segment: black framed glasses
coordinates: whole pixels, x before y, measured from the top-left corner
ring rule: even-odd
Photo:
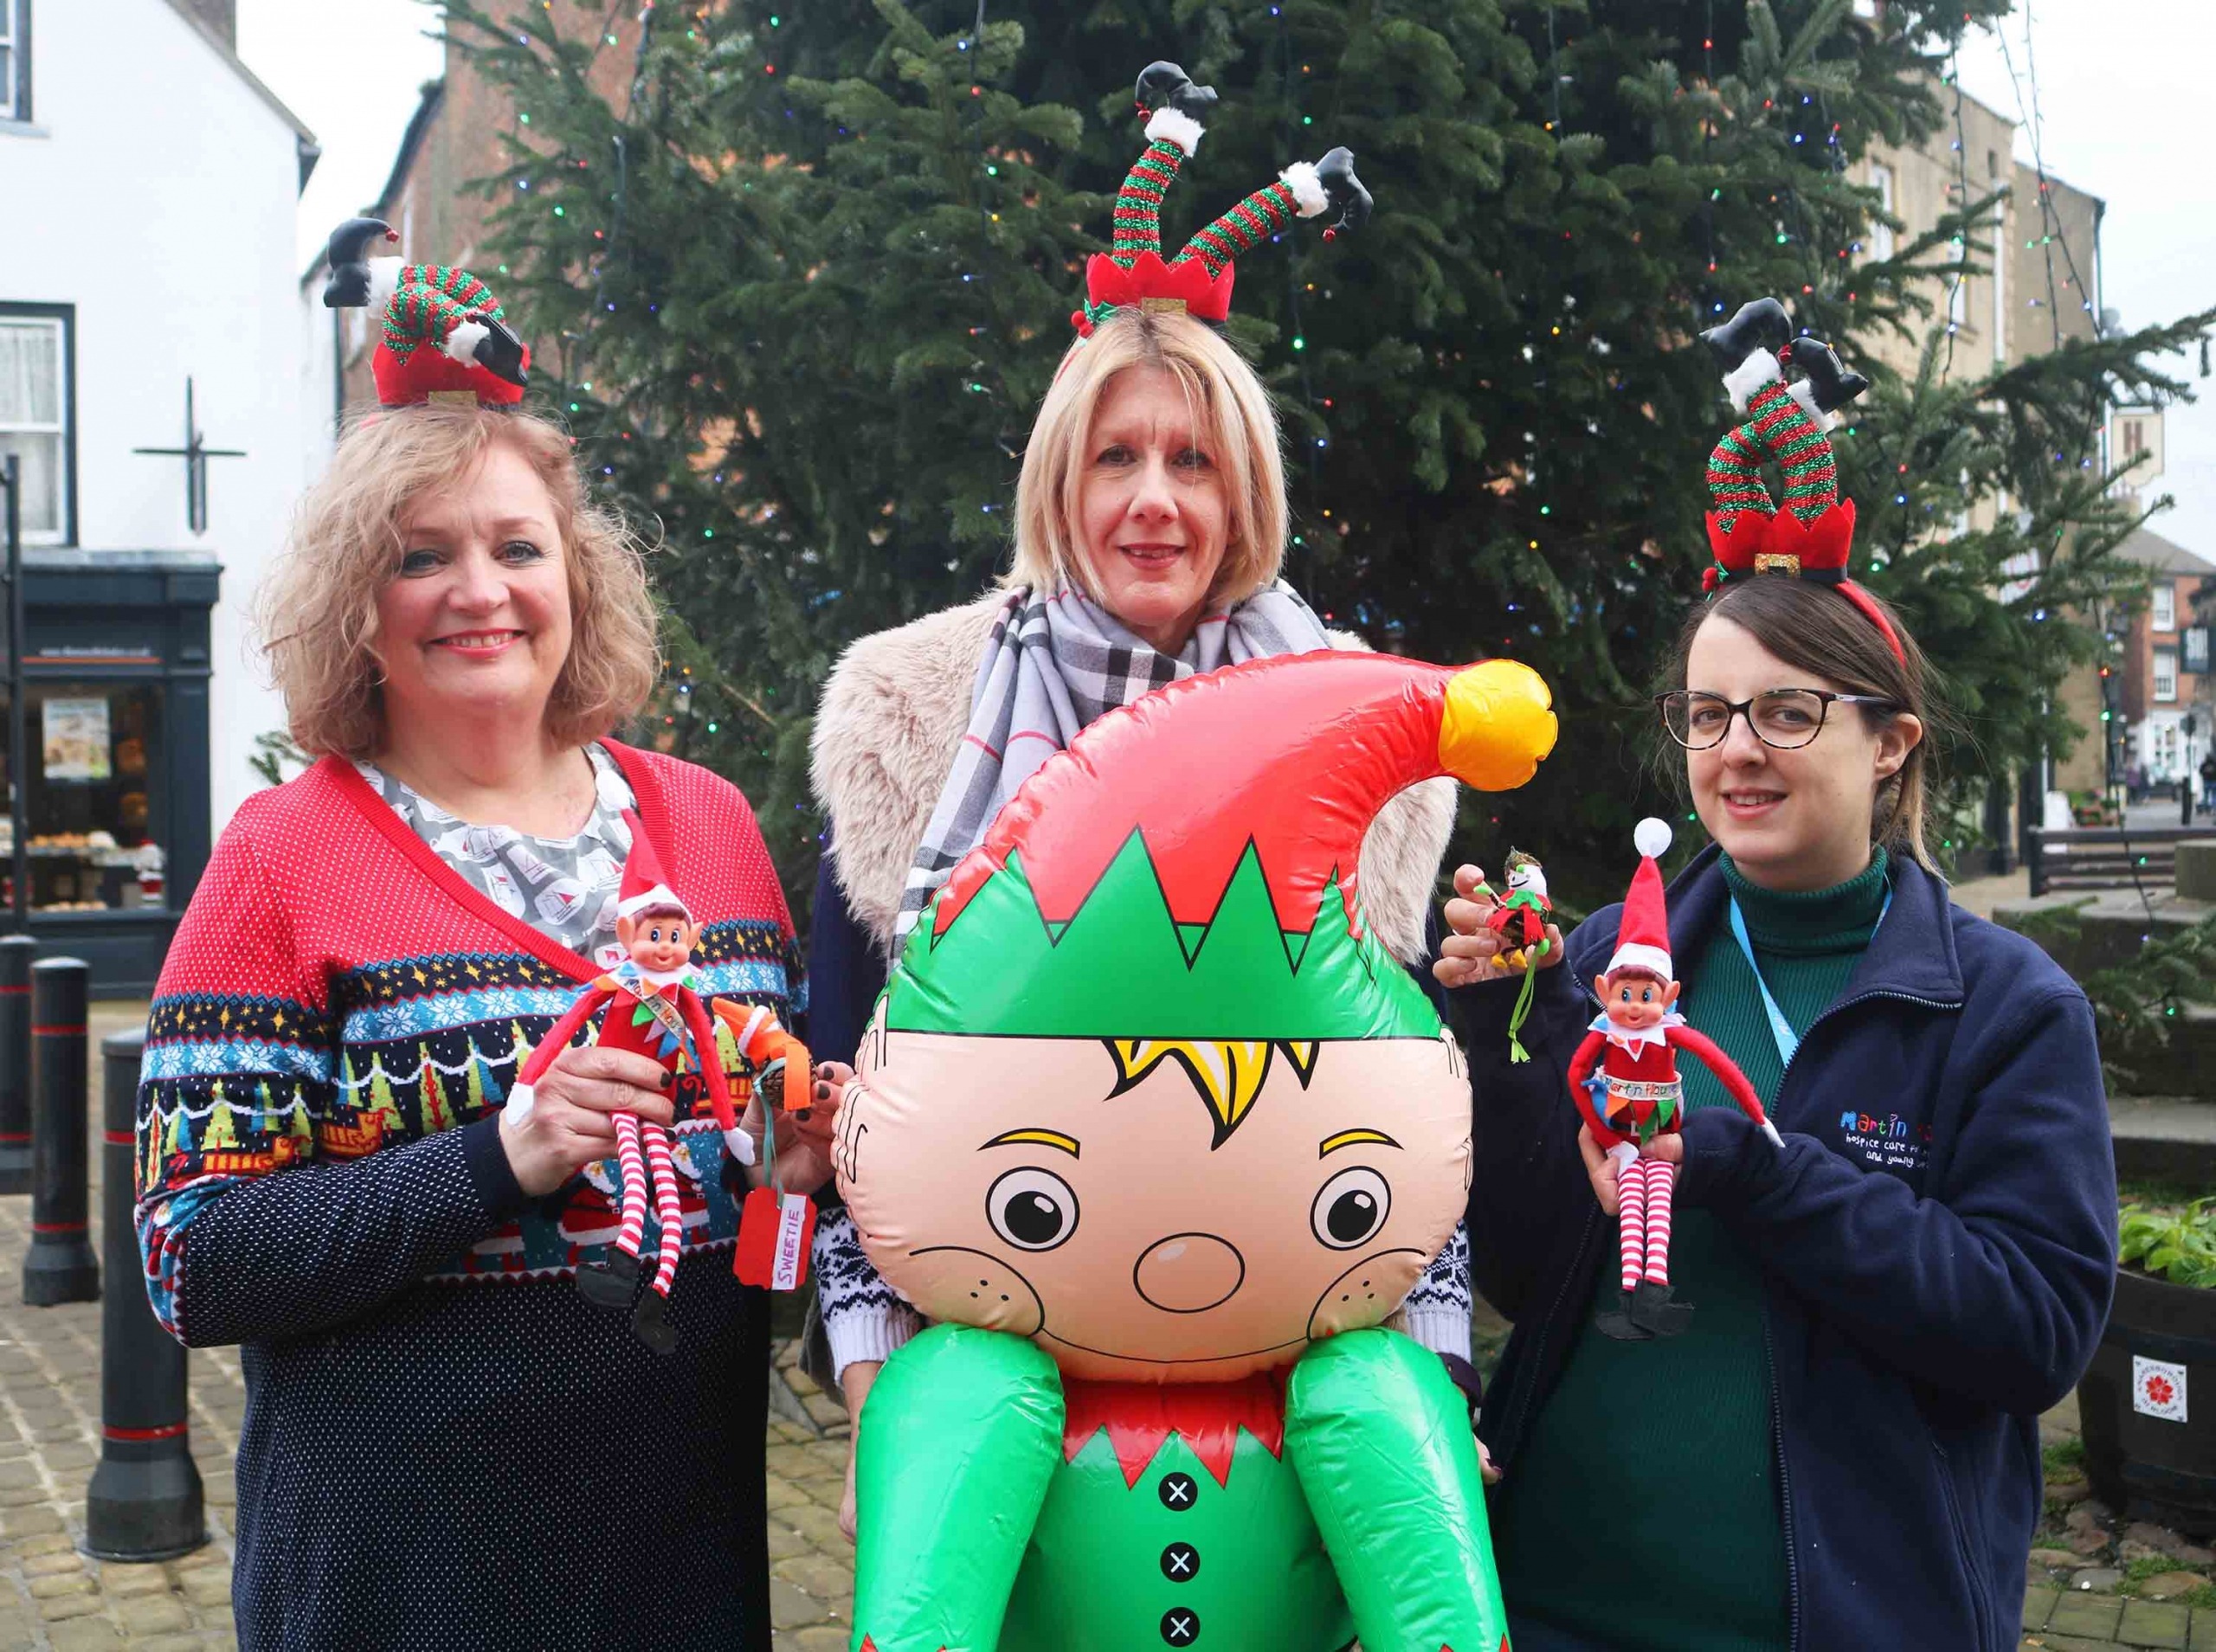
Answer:
[[[1743,717],[1758,740],[1776,749],[1794,749],[1807,746],[1818,736],[1832,704],[1892,706],[1897,703],[1880,697],[1799,688],[1778,688],[1736,703],[1704,691],[1678,690],[1653,697],[1671,737],[1688,750],[1704,750],[1717,746],[1727,737],[1734,717]]]

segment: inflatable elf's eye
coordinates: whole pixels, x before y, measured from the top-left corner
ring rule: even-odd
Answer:
[[[1073,1190],[1060,1177],[1040,1167],[1023,1167],[1007,1172],[994,1181],[987,1194],[987,1214],[994,1232],[1012,1244],[1027,1250],[1043,1251],[1055,1248],[1066,1241],[1074,1231],[1079,1220],[1079,1204]]]
[[[1311,1211],[1311,1224],[1316,1237],[1328,1248],[1342,1250],[1354,1248],[1370,1239],[1383,1225],[1390,1207],[1390,1188],[1382,1175],[1368,1167],[1354,1167],[1342,1171],[1327,1181],[1317,1195]]]

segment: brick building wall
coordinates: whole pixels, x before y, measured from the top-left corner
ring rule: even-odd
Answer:
[[[506,170],[512,160],[506,137],[524,132],[511,98],[477,73],[470,55],[448,41],[441,80],[428,87],[382,196],[363,210],[401,232],[400,254],[411,260],[468,267],[499,292],[499,261],[488,247],[487,220],[501,203],[471,185]],[[589,79],[597,91],[620,105],[629,87],[641,27],[635,14],[628,12],[609,22]],[[353,408],[374,404],[370,356],[375,342],[365,311],[338,312],[345,406]],[[203,0],[205,4],[229,3],[231,0]]]

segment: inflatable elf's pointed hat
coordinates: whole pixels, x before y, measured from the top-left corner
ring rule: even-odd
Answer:
[[[1498,659],[1459,671],[1386,655],[1323,651],[1254,660],[1175,683],[1100,719],[1022,786],[945,884],[911,936],[887,987],[884,1023],[890,1032],[1109,1039],[1142,1071],[1148,1051],[1232,1064],[1280,1047],[1298,1063],[1318,1039],[1436,1037],[1438,1019],[1417,985],[1362,924],[1356,879],[1362,840],[1382,806],[1408,786],[1443,775],[1495,792],[1523,785],[1554,745],[1557,726],[1546,685],[1528,666]]]

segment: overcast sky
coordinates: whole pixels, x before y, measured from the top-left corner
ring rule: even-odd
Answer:
[[[2050,171],[2108,202],[2099,259],[2104,304],[2130,325],[2145,325],[2216,304],[2216,165],[2210,157],[2207,66],[2216,60],[2216,0],[2021,0],[2006,30],[2014,80],[1992,38],[1974,35],[1963,55],[1963,85],[1973,95],[2020,121],[2032,102],[2029,70],[2036,67],[2041,153]],[[304,269],[331,226],[374,197],[381,189],[422,85],[442,69],[432,9],[416,0],[238,0],[241,55],[318,134],[325,153],[301,205],[300,263]],[[2155,523],[2158,530],[2216,561],[2216,381],[2193,380],[2202,402],[2169,413],[2167,474],[2155,487],[2174,494],[2177,507]],[[2019,125],[2019,155],[2032,159],[2028,131]],[[2176,364],[2197,376],[2198,358]],[[2083,266],[2090,249],[2072,248]]]

